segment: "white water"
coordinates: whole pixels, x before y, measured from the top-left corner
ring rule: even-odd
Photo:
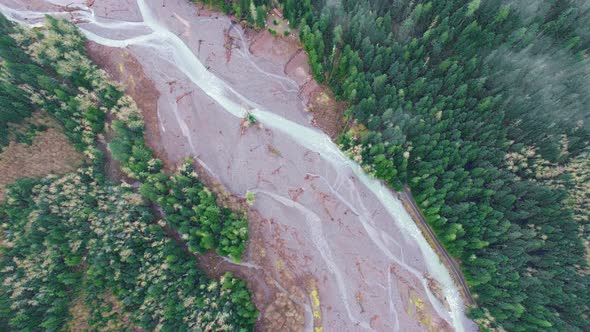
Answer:
[[[242,106],[246,104],[255,118],[266,126],[290,137],[301,146],[318,153],[337,170],[338,174],[352,171],[365,187],[375,195],[405,236],[410,237],[418,244],[424,258],[429,274],[435,278],[442,287],[444,295],[449,302],[451,323],[457,331],[463,331],[463,304],[458,290],[445,266],[430,246],[401,203],[381,182],[366,175],[361,167],[346,157],[326,134],[290,121],[249,100],[223,81],[207,70],[187,45],[177,36],[155,18],[144,0],[138,0],[137,3],[143,17],[143,23],[129,22],[97,22],[93,12],[89,9],[78,14],[91,24],[104,28],[120,29],[146,27],[150,29],[151,33],[121,40],[107,38],[82,28],[87,38],[102,45],[121,48],[131,45],[138,45],[152,48],[171,57],[161,57],[177,68],[197,86],[232,115],[240,118],[244,117],[246,112]],[[345,176],[343,176],[354,200],[350,202],[339,194],[339,199],[358,215],[363,227],[374,243],[384,255],[404,268],[420,280],[430,302],[442,318],[447,316],[447,310],[430,291],[426,280],[420,272],[403,262],[391,250],[391,244],[396,244],[403,253],[403,248],[393,239],[385,233],[376,228],[355,184]],[[339,290],[345,288],[343,279],[321,232],[321,220],[310,211],[301,206],[293,206],[304,214],[310,228],[314,230],[313,241],[319,249],[323,259],[336,278]],[[0,4],[0,9],[13,20],[22,21],[21,17],[31,17],[38,19],[42,13],[12,10]],[[342,299],[351,320],[357,322],[366,329],[370,329],[367,322],[363,322],[354,317],[347,303],[346,291],[343,291]],[[277,194],[266,192],[261,192],[284,204],[298,204]],[[179,120],[183,132],[192,147],[187,127],[182,127],[183,122]],[[393,291],[390,273],[387,280],[389,297]],[[396,323],[399,324],[395,307],[390,307]],[[339,192],[330,185],[333,192]],[[256,70],[262,70],[256,65]]]

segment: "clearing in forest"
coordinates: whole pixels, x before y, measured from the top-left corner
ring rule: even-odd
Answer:
[[[28,177],[36,178],[43,177],[52,174],[61,175],[72,171],[82,164],[83,160],[83,155],[75,149],[64,134],[61,126],[52,118],[45,114],[39,117],[39,121],[42,121],[47,128],[46,130],[37,132],[33,138],[31,144],[23,143],[12,141],[0,154],[0,201],[3,200],[6,192],[6,187],[19,178]]]

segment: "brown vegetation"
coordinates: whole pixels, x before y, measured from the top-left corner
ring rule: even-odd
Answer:
[[[105,301],[105,303],[111,306],[111,310],[107,313],[105,315],[111,316],[116,314],[118,318],[110,321],[108,325],[99,331],[122,331],[124,326],[127,331],[130,327],[132,331],[140,329],[134,329],[130,322],[130,313],[123,313],[123,306],[114,296],[114,295],[107,291],[101,298]],[[85,303],[85,294],[81,294],[70,304],[70,313],[73,317],[64,330],[72,332],[78,332],[89,331],[90,327],[87,320],[90,318],[90,309]]]
[[[19,178],[28,177],[38,178],[53,174],[60,175],[74,170],[83,163],[84,157],[80,152],[76,151],[67,138],[63,133],[61,128],[57,122],[45,115],[42,120],[45,125],[49,127],[47,130],[39,132],[32,140],[34,142],[30,145],[23,143],[11,142],[0,155],[0,200],[4,199],[6,186],[9,185]]]
[[[320,86],[311,92],[307,109],[312,113],[313,117],[312,124],[320,128],[334,140],[345,130],[344,116],[343,115],[347,105],[343,102],[336,101],[331,92],[325,86]]]

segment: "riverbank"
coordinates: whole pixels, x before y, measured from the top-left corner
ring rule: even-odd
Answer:
[[[460,290],[464,300],[471,306],[476,305],[476,303],[472,296],[466,281],[457,262],[448,254],[430,227],[416,203],[408,186],[405,186],[403,191],[397,193],[398,197],[412,218],[432,247],[437,253],[442,261],[452,273],[451,275]]]

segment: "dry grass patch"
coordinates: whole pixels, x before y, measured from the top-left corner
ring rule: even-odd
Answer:
[[[63,133],[60,125],[54,120],[44,115],[43,122],[49,129],[39,132],[32,139],[32,144],[30,145],[23,143],[11,142],[0,154],[0,201],[3,200],[6,192],[6,186],[12,184],[15,180],[25,177],[34,177],[32,178],[44,177],[51,174],[64,174],[74,170],[82,164],[84,159],[83,155],[72,146],[67,138]]]
[[[140,329],[133,328],[130,322],[130,313],[123,313],[123,306],[109,291],[100,297],[105,301],[105,303],[111,306],[111,311],[102,315],[111,316],[115,316],[116,318],[108,323],[105,327],[98,329],[98,331],[113,331],[130,330],[134,331]],[[81,293],[70,305],[70,313],[72,317],[71,321],[65,326],[64,331],[73,332],[77,332],[92,331],[88,322],[90,315],[90,308],[85,303],[85,294]]]
[[[324,86],[320,86],[311,93],[310,99],[307,108],[308,111],[312,112],[313,118],[313,124],[320,128],[334,140],[348,127],[344,120],[344,112],[346,108],[346,104],[340,101],[336,101],[332,93]]]

